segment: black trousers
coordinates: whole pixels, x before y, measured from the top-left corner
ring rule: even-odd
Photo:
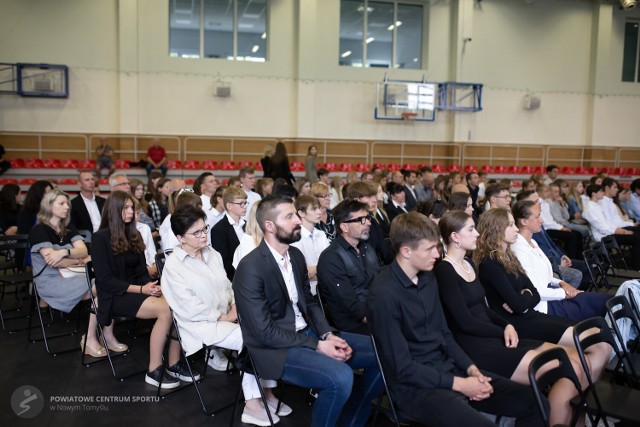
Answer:
[[[541,417],[533,394],[529,386],[522,385],[489,372],[481,371],[487,376],[492,378],[491,384],[494,391],[490,397],[482,401],[471,401],[461,393],[446,389],[413,389],[404,395],[395,397],[395,403],[401,412],[414,419],[431,427],[444,427],[477,426],[496,427],[495,423],[484,416],[480,412],[516,418],[516,427],[538,427],[544,424]]]
[[[5,160],[1,161],[0,162],[0,175],[4,174],[10,167],[10,162]]]
[[[566,249],[567,255],[572,259],[582,259],[583,246],[582,241],[582,235],[578,232],[574,230],[567,231],[555,230],[546,230],[548,234],[551,238],[555,240],[559,240],[563,242]]]

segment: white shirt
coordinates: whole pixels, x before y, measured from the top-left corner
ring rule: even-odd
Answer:
[[[317,229],[313,228],[311,232],[307,230],[304,226],[301,226],[301,239],[290,245],[299,249],[304,255],[307,266],[317,266],[320,254],[330,245],[330,243],[325,233]],[[315,295],[317,286],[317,280],[312,280],[310,284],[312,294]]]
[[[391,200],[393,204],[396,208],[401,208],[404,212],[408,212],[407,211],[404,204],[402,205],[398,204],[395,200],[391,199]]]
[[[584,207],[583,216],[589,223],[594,239],[598,242],[600,241],[602,237],[609,235],[614,234],[617,227],[605,219],[601,206],[597,203],[590,200],[583,205]]]
[[[161,238],[162,249],[165,253],[169,250],[173,250],[174,247],[179,244],[179,242],[176,237],[171,228],[170,217],[171,219],[171,214],[168,214],[163,221],[158,230]]]
[[[299,299],[292,267],[288,251],[286,252],[284,257],[275,250],[267,243],[265,242],[275,259],[279,267],[288,291],[290,301],[291,301],[295,316],[295,328],[297,332],[307,327],[307,324],[302,315],[297,305]],[[286,270],[283,266],[285,259],[288,267]]]
[[[561,230],[564,226],[555,221],[551,213],[549,203],[545,199],[541,199],[541,216],[543,220],[543,226],[545,230]]]
[[[563,300],[566,296],[565,290],[559,288],[550,288],[548,284],[558,285],[561,280],[553,277],[552,267],[549,260],[532,238],[532,248],[522,235],[518,234],[517,240],[511,247],[526,272],[528,276],[540,295],[541,301],[533,308],[537,311],[544,313],[548,312],[548,301]]]
[[[601,208],[606,221],[618,228],[622,228],[635,225],[630,221],[625,221],[620,215],[618,208],[610,197],[605,196],[597,203]]]
[[[245,220],[241,218],[239,219],[238,223],[235,222],[229,214],[225,212],[228,221],[233,227],[239,240],[241,240],[244,233],[243,226],[245,222]]]
[[[245,189],[243,187],[243,189],[247,195],[247,208],[245,216],[243,218],[246,222],[249,218],[250,213],[253,205],[261,200],[261,196],[257,193],[251,190]]]
[[[208,212],[212,207],[211,205],[210,196],[208,196],[204,194],[203,194],[201,195],[200,195],[202,202],[202,209],[206,212]]]
[[[138,222],[136,222],[136,228],[140,233],[142,237],[143,241],[145,245],[145,250],[144,252],[147,265],[150,266],[154,264],[155,262],[156,249],[155,245],[150,228],[148,225]]]
[[[329,187],[330,193],[330,209],[332,209],[340,203],[340,201],[338,193],[336,189],[332,187]]]
[[[210,229],[211,229],[223,218],[225,214],[225,213],[224,209],[222,212],[217,211],[214,207],[212,207],[208,210],[204,209],[207,216],[207,226],[208,224]]]
[[[94,232],[98,231],[100,226],[101,220],[101,213],[97,205],[95,195],[93,195],[92,199],[86,199],[80,192],[80,197],[81,197],[86,207],[89,214]]]
[[[257,247],[254,241],[254,237],[249,235],[245,233],[241,236],[239,244],[234,253],[232,263],[233,266],[236,270],[239,263],[246,255],[252,251]]]

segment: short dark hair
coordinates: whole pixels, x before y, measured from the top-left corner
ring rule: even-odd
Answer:
[[[462,211],[466,210],[468,200],[472,198],[470,194],[465,192],[455,192],[450,195],[448,207],[449,207],[449,210],[462,210]]]
[[[615,184],[617,184],[617,181],[614,179],[610,177],[606,177],[602,179],[602,184],[601,184],[603,189],[606,187],[610,188],[611,187]]]
[[[353,183],[348,186],[347,193],[347,197],[351,199],[374,196],[377,194],[377,188],[374,184],[367,182],[363,181],[359,181]]]
[[[246,167],[241,168],[239,172],[238,178],[242,179],[246,177],[246,175],[256,174],[255,173],[255,169],[249,166],[244,166]]]
[[[323,175],[329,175],[329,171],[328,170],[324,168],[321,168],[317,170],[317,174],[318,178]]]
[[[334,216],[335,226],[337,230],[344,221],[348,220],[351,214],[358,212],[362,210],[369,212],[369,208],[367,204],[355,200],[349,199],[345,199],[337,205],[335,207],[332,211],[332,215]]]
[[[595,184],[591,184],[586,187],[585,191],[588,197],[591,198],[593,194],[603,190],[603,186],[601,185]]]
[[[390,195],[394,195],[399,193],[404,192],[404,185],[391,182],[390,182],[388,186],[388,190]]]
[[[638,179],[633,180],[630,185],[630,190],[633,192],[637,191],[635,190],[639,188],[640,188],[640,178],[636,178]]]
[[[516,226],[521,227],[520,222],[524,219],[528,219],[532,213],[532,208],[538,203],[528,200],[520,200],[511,208],[512,212]]]
[[[319,202],[317,198],[311,195],[302,195],[296,198],[295,203],[296,212],[301,211],[306,212],[309,207],[315,208],[320,206]]]
[[[419,202],[416,211],[428,217],[432,214],[434,218],[441,218],[448,210],[448,205],[439,198],[433,198]]]
[[[286,197],[290,199],[297,198],[299,193],[298,192],[294,187],[288,184],[283,185],[275,186],[272,192],[273,195]]]
[[[189,204],[185,204],[177,207],[171,215],[170,220],[172,232],[177,236],[181,236],[200,219],[206,222],[206,215],[204,211]]]
[[[437,243],[439,240],[439,230],[434,222],[418,212],[410,212],[396,216],[391,224],[390,233],[391,246],[395,253],[397,254],[402,246],[407,246],[412,249],[416,249],[421,240],[428,240]]]
[[[193,186],[193,189],[194,193],[198,195],[202,195],[201,189],[202,183],[203,183],[205,178],[209,176],[213,176],[213,173],[209,172],[205,172],[201,174],[195,179]]]
[[[536,193],[536,191],[532,190],[521,190],[521,191],[517,193],[516,198],[517,201],[519,201],[527,199],[534,193]]]
[[[494,196],[498,196],[502,191],[509,191],[509,187],[505,185],[498,183],[494,183],[496,184],[491,184],[486,186],[485,191],[485,198],[490,201],[490,198]]]
[[[554,169],[558,169],[558,166],[553,164],[546,166],[546,172],[548,173],[552,171]]]
[[[267,220],[275,222],[277,215],[277,208],[282,204],[293,204],[292,199],[287,197],[275,195],[269,195],[259,202],[256,212],[256,219],[260,228],[264,233],[266,228],[264,224]]]
[[[471,180],[472,176],[472,175],[476,174],[477,176],[477,172],[469,172],[465,175],[465,179],[467,183]]]

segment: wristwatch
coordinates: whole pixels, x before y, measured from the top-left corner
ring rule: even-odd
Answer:
[[[320,337],[320,340],[324,341],[325,340],[330,336],[334,334],[330,331],[324,334]]]
[[[67,249],[67,257],[70,257],[71,256],[71,252],[70,249]]]

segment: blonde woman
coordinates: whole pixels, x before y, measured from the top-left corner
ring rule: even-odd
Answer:
[[[258,224],[256,217],[256,213],[259,203],[255,203],[251,208],[245,227],[244,234],[240,237],[240,242],[234,253],[232,264],[235,270],[243,257],[253,250],[259,245],[263,238],[263,233]]]
[[[319,182],[312,185],[311,190],[311,195],[317,198],[320,204],[321,215],[320,220],[314,227],[324,232],[328,240],[331,242],[336,238],[336,231],[334,219],[329,209],[330,199],[329,188],[325,185]]]

